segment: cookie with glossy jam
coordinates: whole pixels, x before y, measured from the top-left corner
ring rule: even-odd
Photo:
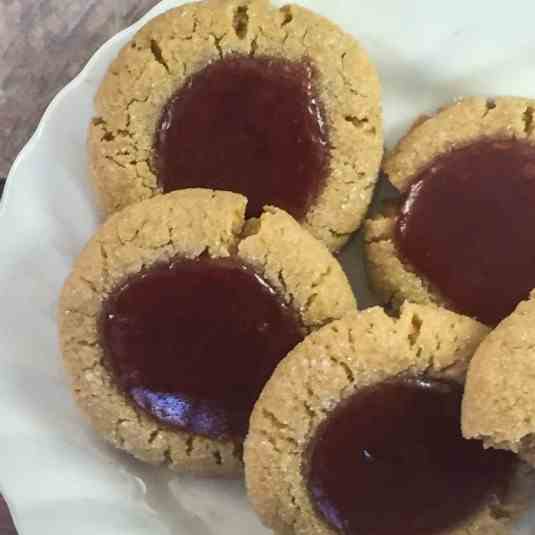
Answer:
[[[177,7],[149,22],[124,48],[109,69],[96,98],[96,115],[92,122],[89,139],[92,176],[106,212],[111,213],[134,202],[179,189],[197,187],[238,192],[248,198],[247,217],[258,217],[266,204],[286,210],[333,250],[340,248],[361,223],[371,199],[383,150],[380,90],[377,74],[359,43],[328,20],[294,4],[277,9],[266,0],[206,0]]]
[[[384,301],[398,307],[405,299],[420,303],[436,303],[494,326],[510,314],[535,286],[535,236],[532,231],[535,224],[535,130],[533,126],[534,100],[512,97],[489,99],[475,97],[461,100],[418,122],[384,161],[383,171],[400,193],[400,200],[390,204],[365,223],[366,248],[371,279]]]
[[[351,313],[311,334],[281,363],[265,388],[254,410],[245,447],[246,481],[251,502],[265,524],[277,534],[292,533],[299,535],[435,535],[504,535],[510,533],[517,516],[527,508],[526,482],[531,474],[530,468],[509,452],[486,451],[480,441],[463,439],[461,432],[461,404],[466,370],[472,355],[488,332],[488,328],[469,318],[429,305],[404,304],[399,318],[388,317],[380,307]]]
[[[210,474],[236,474],[242,470],[242,443],[248,429],[249,415],[262,388],[281,359],[310,332],[355,308],[353,293],[339,264],[326,248],[284,211],[267,207],[257,219],[246,219],[246,198],[234,193],[196,189],[179,191],[137,203],[111,216],[84,248],[62,290],[59,309],[59,329],[62,352],[76,400],[97,431],[112,444],[147,462],[164,464],[178,470]]]

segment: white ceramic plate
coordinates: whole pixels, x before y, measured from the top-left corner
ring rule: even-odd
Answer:
[[[85,142],[87,126],[93,112],[92,100],[97,87],[113,57],[137,29],[150,18],[182,2],[165,0],[141,21],[103,46],[80,75],[52,102],[37,131],[11,169],[0,214],[1,249],[0,274],[0,485],[13,513],[20,535],[212,535],[259,535],[266,533],[246,504],[242,483],[187,479],[164,470],[148,468],[105,446],[82,421],[71,399],[62,370],[55,329],[55,309],[58,293],[74,258],[99,223],[88,181]],[[301,3],[331,18],[356,35],[366,46],[378,66],[383,83],[387,144],[393,143],[412,119],[458,96],[477,94],[514,94],[535,97],[535,5],[532,0],[500,2],[453,0],[438,3],[425,0],[305,0]],[[363,302],[369,303],[356,250],[358,240],[341,256]],[[518,533],[535,534],[528,524]]]

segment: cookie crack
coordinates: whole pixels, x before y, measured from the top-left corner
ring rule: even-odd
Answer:
[[[127,169],[128,168],[127,165],[124,164],[120,162],[114,157],[111,155],[108,154],[104,156],[106,160],[110,161],[119,167],[123,169]]]
[[[357,161],[351,161],[347,159],[341,155],[337,155],[336,160],[338,163],[351,168],[355,174],[356,174],[360,177],[364,178],[368,175],[361,170],[361,167]],[[332,144],[331,147],[332,151],[337,151],[341,150],[338,145]],[[376,181],[373,177],[367,177],[372,180],[373,178],[372,185],[374,185]],[[370,125],[368,130],[364,130],[365,133],[368,132],[369,128],[376,128]]]
[[[283,19],[280,25],[280,28],[283,28],[292,22],[294,17],[292,11],[292,6],[290,5],[285,5],[280,8],[279,11],[283,16]]]
[[[118,152],[115,154],[104,154],[103,158],[118,167],[125,170],[132,169],[141,183],[148,191],[153,192],[155,191],[154,186],[150,183],[151,177],[141,176],[138,166],[141,164],[146,164],[153,177],[156,176],[150,157],[144,158],[135,158],[131,154],[132,159],[124,163],[118,160],[118,156],[128,156],[129,152],[124,152],[122,153]],[[133,138],[129,136],[131,140]]]
[[[258,34],[256,35],[255,35],[251,42],[250,47],[249,56],[254,58],[258,49],[258,42],[259,34]]]
[[[376,130],[375,126],[371,125],[368,117],[359,118],[358,116],[348,114],[344,116],[344,120],[349,123],[353,125],[356,129],[364,132],[367,134],[374,136],[376,135]]]
[[[130,134],[133,138],[133,136],[132,132],[129,129],[132,121],[131,108],[134,104],[139,103],[144,103],[148,102],[149,98],[149,96],[147,96],[147,97],[143,99],[139,99],[133,98],[128,101],[126,108],[127,116],[126,131],[130,132]]]
[[[427,357],[427,361],[425,365],[424,375],[425,375],[431,372],[435,373],[439,372],[441,377],[443,377],[453,370],[454,371],[459,368],[462,363],[459,359],[447,365],[441,365],[437,360],[434,355],[430,355]],[[416,355],[418,359],[423,351],[421,347],[419,347]],[[440,349],[441,343],[439,342],[435,345],[434,351],[438,351]]]
[[[306,39],[308,36],[310,32],[310,28],[307,27],[301,37],[301,43],[306,49]]]
[[[163,452],[163,454],[164,464],[170,467],[174,464],[172,457],[171,448],[171,446],[167,446],[167,447]]]
[[[320,416],[325,416],[330,412],[326,409],[319,407],[318,410],[314,410],[310,404],[307,400],[302,401],[304,407],[308,414],[311,422]],[[308,382],[305,386],[307,395],[310,400],[318,399],[312,387]],[[310,430],[311,425],[308,429]]]
[[[154,154],[148,156],[147,159],[143,159],[137,163],[146,163],[147,167],[154,177],[158,176],[157,168],[156,170],[157,165],[155,161],[156,158]],[[154,189],[152,186],[144,183],[145,186],[150,189]]]
[[[482,116],[482,118],[485,118],[492,110],[496,108],[496,103],[494,99],[486,99],[485,104],[485,110]]]
[[[311,295],[307,299],[303,307],[304,312],[307,313],[320,294],[320,292],[314,290],[322,286],[327,278],[331,275],[332,271],[332,267],[328,266],[317,278],[310,287]]]
[[[249,24],[249,12],[248,14],[249,7],[246,5],[241,5],[236,8],[234,12],[233,21],[233,27],[237,37],[242,40],[246,38],[248,32]]]
[[[214,45],[219,55],[220,59],[224,59],[224,52],[221,45],[222,40],[226,37],[227,33],[220,35],[222,36],[218,36],[214,33],[210,33],[209,36],[213,39],[214,43]]]
[[[523,118],[524,130],[525,134],[529,137],[533,132],[535,127],[534,122],[534,116],[535,108],[531,107],[532,106],[527,106],[523,114]]]
[[[338,359],[331,355],[329,358],[331,362],[341,368],[345,374],[348,381],[348,384],[354,384],[355,382],[355,377],[353,372],[350,367],[347,363],[343,361]]]
[[[111,143],[115,141],[120,138],[131,141],[134,149],[138,149],[135,143],[133,134],[129,130],[121,129],[114,130],[110,128],[106,120],[101,117],[97,117],[92,120],[93,127],[97,127],[102,129],[104,133],[100,138],[100,142],[103,143],[104,142]],[[130,151],[124,148],[122,152],[116,151],[116,154],[128,155]]]
[[[355,348],[356,346],[356,342],[352,328],[348,328],[347,331],[347,340],[350,347]]]
[[[158,42],[154,39],[150,39],[150,50],[156,62],[163,66],[167,73],[170,74],[170,70],[169,66],[164,57],[162,49]]]
[[[149,446],[151,445],[157,440],[161,433],[161,430],[158,428],[151,432],[151,433],[147,442],[147,443]]]
[[[315,289],[318,288],[323,285],[326,280],[332,273],[332,265],[328,265],[325,270],[321,272],[311,286],[311,289]]]
[[[145,61],[143,66],[144,68],[140,70],[139,74],[133,76],[133,72],[130,65],[127,65],[127,71],[133,79],[133,84],[135,84],[141,80],[145,74],[147,68],[150,62],[146,61]],[[120,90],[121,94],[125,97],[124,93]]]
[[[292,23],[294,17],[291,5],[286,5],[279,8],[279,13],[282,14],[282,19],[279,28],[285,33],[281,41],[281,45],[284,47],[290,36],[290,31],[286,29],[286,25],[287,26]]]
[[[147,223],[146,219],[141,225],[135,229],[133,236],[127,239],[124,239],[119,233],[117,236],[121,246],[125,247],[124,246],[132,243],[136,241],[143,229]]]
[[[185,453],[189,458],[192,454],[194,447],[194,437],[193,435],[189,435],[186,441],[185,448]]]
[[[306,400],[296,397],[297,402],[302,405],[308,417],[308,428],[307,435],[312,427],[312,422],[317,418],[317,414],[312,407]],[[310,386],[307,383],[306,388],[310,397],[310,392],[313,392]]]
[[[319,296],[319,292],[315,292],[309,296],[306,302],[303,307],[303,309],[305,313],[309,311],[312,306]]]
[[[93,127],[100,128],[104,131],[103,135],[100,138],[100,143],[105,141],[109,142],[114,141],[115,137],[114,133],[110,129],[109,131],[108,125],[104,118],[100,117],[96,117],[92,119],[91,123]]]
[[[413,348],[416,346],[420,335],[423,322],[422,319],[415,314],[412,315],[411,322],[411,330],[408,335],[407,338],[409,342],[410,347]]]
[[[81,281],[87,285],[93,294],[98,295],[99,293],[94,281],[93,281],[82,275],[80,275],[80,281]]]
[[[291,307],[293,307],[295,300],[294,294],[290,292],[289,288],[284,276],[284,270],[280,269],[277,273],[277,278],[279,282],[283,294],[287,299],[287,304]],[[264,266],[264,272],[268,271],[267,270],[267,260]]]
[[[297,440],[288,434],[293,434],[293,431],[291,427],[280,420],[273,412],[266,408],[262,408],[262,417],[270,423],[271,427],[275,429],[278,439],[290,444],[295,447],[299,447],[298,446]],[[266,436],[272,436],[265,430],[263,430]],[[269,442],[275,447],[272,437]]]
[[[369,123],[369,119],[366,117],[362,118],[362,119],[354,115],[345,115],[344,118],[345,121],[350,123],[354,126],[359,129]]]
[[[342,181],[342,185],[355,185],[361,182],[368,181],[361,186],[366,189],[375,185],[375,180],[364,172],[360,171],[356,173],[357,175],[356,179],[347,179]]]
[[[108,254],[104,245],[100,240],[98,243],[100,250],[100,255],[102,259],[102,276],[105,284],[106,286],[109,280],[109,258]]]
[[[277,454],[282,454],[283,452],[281,448],[279,448],[276,442],[272,436],[269,432],[263,429],[258,429],[259,432],[270,445]]]
[[[273,412],[265,408],[262,408],[262,414],[264,418],[270,422],[273,427],[280,431],[285,431],[289,429],[289,426],[281,421]]]
[[[212,455],[217,466],[221,466],[223,463],[223,458],[221,453],[218,449],[214,449],[216,450],[213,450]]]

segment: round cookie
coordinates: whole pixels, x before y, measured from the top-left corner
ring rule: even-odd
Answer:
[[[237,418],[240,425],[247,424],[251,404],[257,399],[240,399],[240,392],[263,387],[254,381],[269,378],[272,362],[259,360],[265,349],[257,346],[278,344],[272,328],[291,314],[299,328],[298,338],[355,308],[355,300],[344,272],[329,251],[285,212],[267,207],[259,219],[245,220],[246,198],[235,193],[193,189],[174,192],[135,204],[110,217],[83,249],[63,289],[59,307],[59,331],[62,350],[76,400],[97,431],[116,447],[126,450],[143,461],[168,464],[172,469],[211,474],[233,474],[242,470],[241,454],[243,437],[233,433],[235,427],[217,428],[217,418]],[[239,338],[252,320],[253,336],[259,340],[253,353],[233,360],[232,347],[237,352],[244,341]],[[238,294],[243,286],[266,311],[266,321],[255,324],[256,309],[244,311],[240,307],[250,296]],[[197,338],[195,332],[197,319],[206,322],[214,308],[227,315],[211,322]],[[196,304],[207,284],[225,298]],[[176,381],[192,380],[184,397],[172,397]],[[179,336],[161,330],[183,310],[174,330]],[[153,370],[168,372],[157,387],[151,384]],[[228,391],[225,381],[241,378],[241,387]],[[245,403],[228,409],[224,396]],[[167,340],[172,340],[172,363],[162,360],[168,357]],[[241,377],[240,363],[256,377]],[[139,356],[138,346],[148,341],[147,354]],[[217,355],[203,353],[205,345],[216,347]],[[218,392],[205,392],[208,379]],[[205,357],[197,365],[189,352]],[[214,399],[222,405],[209,406]],[[232,345],[221,347],[220,340]],[[289,347],[277,359],[285,357]],[[184,358],[175,358],[183,350]],[[136,317],[141,302],[141,316]]]
[[[236,191],[247,196],[252,210],[247,216],[257,216],[263,205],[275,205],[291,213],[332,250],[339,249],[360,225],[371,199],[383,151],[383,138],[378,75],[360,45],[349,35],[324,18],[296,5],[275,8],[266,0],[207,0],[180,6],[150,21],[121,52],[112,64],[98,92],[95,103],[96,115],[92,122],[89,135],[91,173],[101,201],[108,214],[130,204],[184,186]],[[173,162],[168,172],[161,168],[162,162]],[[246,117],[258,115],[258,122],[253,124]],[[240,83],[234,83],[228,76],[236,76]],[[268,172],[270,181],[261,180]],[[284,194],[293,196],[287,203]]]
[[[503,452],[486,452],[478,443],[462,439],[460,425],[460,402],[466,369],[474,352],[489,330],[476,321],[433,306],[404,304],[399,319],[389,317],[378,307],[359,313],[353,312],[310,335],[283,360],[266,386],[254,409],[244,453],[247,488],[251,502],[264,523],[277,534],[318,535],[369,533],[400,535],[422,533],[489,535],[509,533],[514,519],[526,506],[524,482],[530,469]],[[497,460],[497,467],[505,459],[509,484],[479,496],[478,506],[450,526],[419,524],[420,518],[402,518],[405,509],[415,505],[405,498],[413,492],[412,481],[423,481],[417,469],[398,481],[394,473],[412,453],[406,450],[404,431],[392,438],[390,429],[400,430],[401,421],[424,442],[436,436],[435,446],[448,457],[451,446],[469,449],[472,460],[485,458],[479,477],[487,473],[485,467]],[[454,473],[468,479],[454,492],[446,492],[444,502],[433,502],[433,479],[421,487],[421,516],[465,505],[468,489],[477,488],[476,471],[470,464],[452,469],[448,461],[443,473],[436,474],[438,480]],[[330,478],[335,493],[349,489],[350,499],[347,505],[351,515],[357,508],[367,521],[375,512],[377,524],[356,525],[343,517],[324,487],[318,487],[318,476]],[[433,390],[456,393],[453,411],[447,404],[430,415],[441,420],[430,420],[426,411],[437,401],[423,392],[407,403],[406,392],[394,390],[405,381]],[[365,413],[354,412],[336,432],[332,424],[339,425],[341,412],[376,389],[393,387],[394,392],[369,402]],[[376,411],[390,395],[392,417],[385,433],[392,448],[381,452],[382,445],[374,442],[386,416]],[[432,470],[444,465],[444,459],[433,459],[432,453],[414,444],[413,461]],[[378,471],[386,464],[386,471],[369,481],[364,465],[358,477],[352,470],[358,462]],[[367,448],[359,451],[352,443],[364,434],[373,435]],[[366,501],[369,495],[378,495],[381,502],[378,512]],[[319,451],[325,453],[325,444],[329,444],[332,455],[316,459]],[[422,410],[426,420],[411,419],[415,410]],[[394,519],[394,526],[386,527],[385,520]],[[449,461],[457,462],[455,449]],[[447,421],[448,432],[441,432]]]
[[[534,388],[535,368],[535,292],[532,292],[529,300],[520,303],[514,312],[494,329],[478,348],[468,369],[462,415],[462,428],[465,437],[482,440],[487,447],[510,450],[517,453],[531,464],[535,466],[535,427],[533,415],[535,414],[535,392]]]
[[[420,119],[386,158],[383,164],[383,172],[400,192],[401,200],[387,203],[380,213],[365,222],[365,238],[370,278],[385,303],[391,303],[396,309],[404,300],[442,305],[493,326],[510,313],[535,285],[534,266],[530,256],[524,252],[531,249],[529,230],[535,222],[535,189],[532,185],[535,177],[535,137],[533,123],[534,100],[512,97],[500,97],[492,100],[474,97],[461,100],[440,110],[433,116]]]

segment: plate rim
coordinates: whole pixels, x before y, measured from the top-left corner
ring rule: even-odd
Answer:
[[[7,208],[13,191],[16,187],[17,182],[16,177],[23,162],[31,156],[41,141],[46,127],[51,117],[64,100],[82,85],[97,63],[102,60],[105,53],[119,41],[128,37],[137,31],[148,22],[160,14],[180,3],[184,3],[184,0],[160,0],[142,16],[128,26],[114,34],[98,47],[81,69],[71,80],[60,89],[48,104],[35,129],[30,137],[16,156],[6,176],[3,193],[0,204],[0,224],[6,216]],[[5,490],[0,476],[0,492],[9,512],[18,535],[24,535],[20,527],[22,515],[18,513],[16,503]]]

